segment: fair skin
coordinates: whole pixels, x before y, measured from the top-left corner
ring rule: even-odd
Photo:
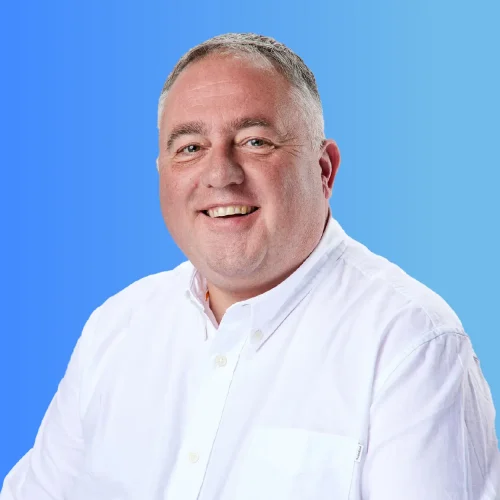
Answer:
[[[313,147],[304,111],[291,92],[291,84],[274,69],[264,68],[246,59],[223,55],[211,55],[189,65],[178,77],[168,94],[160,122],[159,147],[160,203],[166,226],[179,247],[207,281],[210,294],[210,306],[218,323],[232,304],[261,294],[276,286],[293,273],[311,253],[321,239],[329,212],[329,200],[340,159],[338,148],[332,139]],[[245,206],[258,208],[250,214],[225,217],[210,217],[208,209],[223,206]]]

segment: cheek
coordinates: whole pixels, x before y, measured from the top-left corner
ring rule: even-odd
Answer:
[[[319,175],[312,168],[308,168],[308,164],[290,164],[285,168],[280,169],[280,180],[274,181],[281,184],[280,189],[276,191],[276,198],[280,200],[281,206],[281,211],[286,211],[289,217],[293,218],[298,222],[309,210],[314,210],[323,197],[323,192],[322,181]]]
[[[263,165],[259,165],[255,170],[252,169],[252,175],[247,177],[247,183],[252,186],[252,190],[258,193],[258,197],[272,212],[281,213],[290,202],[293,195],[293,188],[294,184],[293,177],[286,160],[272,162]]]
[[[179,218],[178,214],[181,203],[180,199],[181,193],[177,182],[169,176],[163,175],[160,178],[159,193],[161,213],[166,224],[169,230],[172,230]]]
[[[184,209],[189,198],[189,193],[193,191],[192,183],[190,179],[180,175],[172,175],[172,172],[160,174],[159,186],[161,207],[164,213],[171,213],[176,211],[180,212]]]
[[[289,209],[291,205],[295,206],[304,196],[305,189],[307,189],[305,180],[304,169],[300,168],[296,165],[292,164],[285,164],[285,165],[274,171],[271,179],[269,179],[269,185],[274,186],[275,196],[278,201]]]
[[[171,200],[171,182],[165,174],[160,174],[159,183],[159,194],[162,210],[166,208],[167,203]]]

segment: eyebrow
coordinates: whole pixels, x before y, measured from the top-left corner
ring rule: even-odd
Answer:
[[[170,150],[175,140],[181,136],[186,135],[198,134],[201,135],[208,133],[206,127],[203,122],[197,121],[193,121],[189,122],[182,123],[174,127],[171,133],[169,134],[167,142],[167,150]]]
[[[263,117],[243,117],[237,119],[230,122],[227,128],[231,130],[241,130],[246,128],[255,127],[260,127],[273,128],[271,123]]]
[[[169,151],[175,141],[175,140],[184,135],[192,135],[197,134],[202,135],[206,135],[208,132],[207,128],[203,122],[199,121],[188,122],[182,123],[174,127],[168,137],[166,146]],[[255,127],[263,127],[272,129],[276,131],[275,127],[265,117],[243,117],[234,120],[224,127],[225,130],[237,131],[248,128]]]

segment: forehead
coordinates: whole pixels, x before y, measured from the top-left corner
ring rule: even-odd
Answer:
[[[267,116],[270,121],[280,121],[296,107],[292,98],[292,85],[274,67],[253,62],[247,59],[228,55],[206,57],[191,64],[180,74],[168,93],[165,103],[161,122],[162,128],[174,125],[179,121],[192,120],[202,120],[208,122],[227,119],[234,119],[239,115],[252,115]]]

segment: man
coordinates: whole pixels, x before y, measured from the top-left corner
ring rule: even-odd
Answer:
[[[499,490],[500,465],[491,394],[469,340],[458,318],[442,299],[395,266],[349,237],[330,214],[329,200],[341,156],[334,141],[324,139],[321,104],[313,74],[296,54],[272,39],[251,34],[229,34],[213,38],[188,52],[177,64],[164,86],[159,103],[159,169],[161,208],[169,232],[190,261],[171,271],[144,278],[107,300],[90,317],[75,348],[66,373],[45,416],[34,445],[6,477],[0,500],[446,500],[494,500]]]

